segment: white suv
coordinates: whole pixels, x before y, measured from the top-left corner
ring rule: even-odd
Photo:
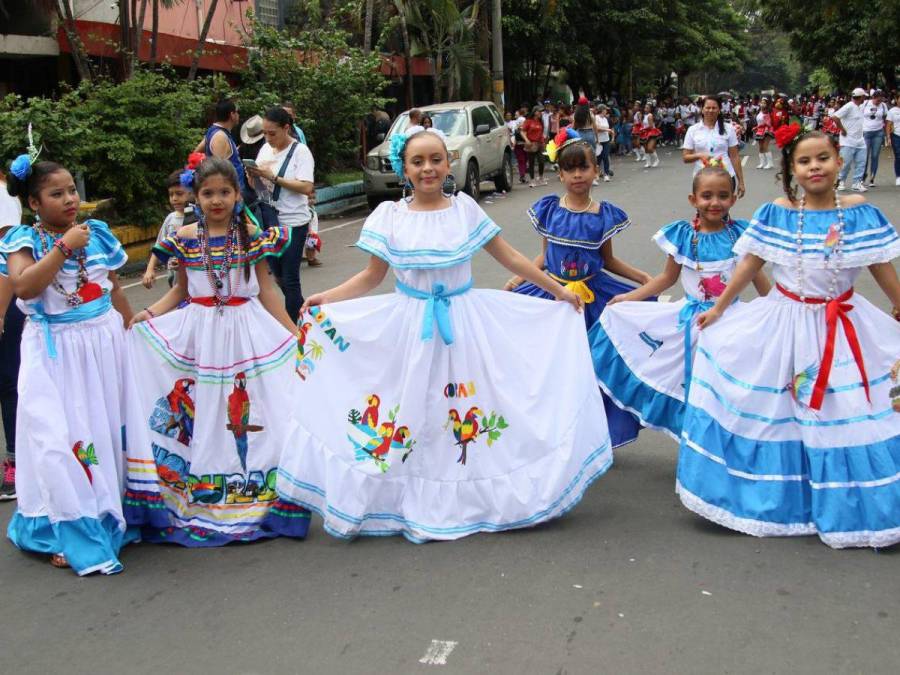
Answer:
[[[498,190],[507,191],[512,189],[514,179],[512,150],[509,141],[509,132],[494,104],[483,101],[469,101],[437,104],[420,108],[424,114],[432,118],[434,127],[444,132],[450,156],[451,174],[455,177],[458,187],[477,200],[480,195],[479,185],[482,180],[493,180]],[[404,132],[409,123],[407,111],[396,118],[382,143],[368,153],[364,173],[364,187],[370,207],[374,209],[380,201],[389,198],[395,199],[402,193],[402,183],[391,167],[389,158],[390,136]]]

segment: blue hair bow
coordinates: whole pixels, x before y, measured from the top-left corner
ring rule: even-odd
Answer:
[[[401,178],[403,178],[403,161],[402,154],[408,139],[406,133],[395,133],[390,140],[390,146],[389,159],[394,172]]]

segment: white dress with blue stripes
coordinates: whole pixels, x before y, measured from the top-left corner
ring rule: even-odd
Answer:
[[[883,547],[900,542],[900,391],[897,379],[900,362],[900,324],[857,293],[846,299],[842,312],[851,323],[861,349],[862,368],[854,356],[847,328],[841,319],[836,322],[834,355],[824,397],[817,407],[812,396],[822,366],[827,333],[825,304],[804,304],[775,287],[767,296],[737,307],[700,335],[681,441],[676,488],[685,507],[724,526],[756,536],[818,535],[826,544],[837,548],[856,546]],[[775,282],[793,295],[825,299],[836,267],[836,294],[848,293],[863,266],[890,261],[900,253],[900,238],[880,210],[866,203],[846,209],[842,252],[834,253],[829,233],[838,219],[836,210],[806,211],[803,235],[803,289],[797,288],[797,211],[768,203],[757,210],[751,225],[734,247],[738,253],[755,255],[772,263]]]
[[[582,317],[566,304],[495,290],[471,290],[471,258],[501,230],[469,196],[459,194],[444,211],[414,212],[403,202],[382,204],[367,220],[356,246],[390,264],[396,276],[397,292],[320,306],[304,317],[301,330],[306,336],[298,372],[304,378],[303,395],[294,404],[306,437],[281,458],[277,488],[282,500],[313,509],[324,518],[325,530],[339,537],[402,535],[412,541],[458,538],[472,533],[525,527],[560,516],[577,504],[587,487],[611,466],[612,456],[602,398],[593,377]]]
[[[63,554],[77,574],[114,573],[123,569],[117,555],[127,535],[122,506],[124,475],[125,332],[121,315],[111,306],[109,272],[123,266],[128,257],[106,223],[89,219],[90,239],[84,253],[88,280],[80,289],[81,304],[74,308],[67,304],[66,297],[51,285],[35,298],[17,301],[28,319],[22,336],[17,419],[17,509],[7,529],[8,538],[21,549],[42,554]],[[6,256],[26,249],[36,261],[46,254],[38,234],[30,225],[12,228],[0,243],[0,274],[7,275]],[[67,260],[55,278],[67,292],[75,291],[78,283],[78,263],[74,257]]]

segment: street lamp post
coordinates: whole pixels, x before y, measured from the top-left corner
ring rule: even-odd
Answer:
[[[502,31],[502,13],[501,0],[493,0],[492,5],[492,82],[493,98],[495,103],[502,114],[505,108],[504,90],[503,54]]]

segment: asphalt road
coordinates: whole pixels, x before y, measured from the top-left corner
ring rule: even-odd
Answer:
[[[662,435],[645,430],[638,442],[618,451],[614,468],[591,488],[579,506],[562,519],[529,530],[472,536],[456,542],[415,545],[399,538],[339,541],[324,533],[317,518],[306,541],[279,540],[206,551],[140,544],[122,551],[123,574],[84,579],[51,568],[45,558],[22,553],[6,542],[0,544],[0,667],[2,673],[495,673],[895,673],[900,655],[900,551],[832,550],[814,538],[757,539],[721,529],[685,511],[674,494],[676,444]],[[595,189],[595,195],[624,207],[635,224],[614,241],[618,255],[651,271],[661,269],[663,257],[649,239],[660,225],[691,213],[687,200],[691,170],[665,149],[660,169],[645,171],[630,159],[614,162],[615,181]],[[363,221],[358,215],[322,223],[325,266],[302,272],[306,293],[325,289],[363,267],[365,256],[351,247]],[[514,245],[530,256],[540,247],[524,213],[529,203],[558,186],[554,173],[549,188],[517,187],[505,197],[487,195],[481,203]],[[735,217],[749,217],[756,206],[779,195],[773,172],[754,171],[754,156],[747,166],[748,195],[734,210]],[[887,185],[890,161],[886,160],[881,185],[867,194],[896,224],[900,219],[900,190]],[[475,261],[476,285],[497,288],[509,274],[482,253]],[[163,291],[164,281],[150,293],[139,287],[127,290],[134,307],[142,307]],[[856,288],[884,308],[888,304],[866,273]],[[0,519],[7,521],[13,506],[2,505]]]

